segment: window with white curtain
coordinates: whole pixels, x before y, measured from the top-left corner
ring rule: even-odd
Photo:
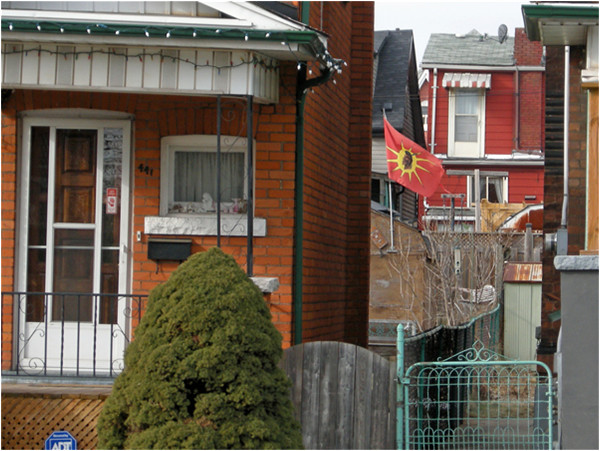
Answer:
[[[480,184],[479,188],[480,194],[480,199],[487,199],[488,202],[493,203],[501,203],[508,202],[508,176],[486,176],[482,175],[480,178]],[[475,176],[467,176],[468,184],[468,192],[469,204],[473,204],[476,199],[475,192],[476,194],[475,180]]]
[[[484,115],[485,109],[485,102],[484,89],[474,89],[458,88],[449,90],[449,120],[448,143],[448,157],[478,158],[483,156],[484,125],[485,121]]]
[[[213,135],[188,135],[166,137],[161,140],[161,215],[176,214],[215,214],[219,197],[217,193],[217,181],[220,176],[220,212],[231,214],[241,214],[246,212],[247,199],[246,176],[246,162],[247,140],[239,137],[221,136],[220,163],[220,174],[217,170],[217,137]]]

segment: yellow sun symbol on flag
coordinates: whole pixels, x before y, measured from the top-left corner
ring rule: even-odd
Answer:
[[[397,166],[391,171],[394,172],[400,170],[402,171],[401,177],[407,174],[411,182],[413,173],[420,183],[423,184],[417,170],[419,169],[429,173],[430,171],[419,164],[419,162],[424,161],[431,164],[427,159],[417,157],[420,153],[412,152],[412,149],[406,149],[401,143],[401,149],[397,151],[388,146],[385,147],[397,157],[395,159],[387,160],[389,162],[396,163]]]

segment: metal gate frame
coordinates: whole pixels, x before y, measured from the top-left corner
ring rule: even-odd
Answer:
[[[398,350],[397,373],[399,383],[397,393],[397,449],[552,449],[552,407],[553,395],[552,374],[548,366],[541,362],[512,360],[484,347],[480,341],[475,341],[472,347],[441,361],[415,363],[404,372],[404,332],[401,325],[398,329]]]

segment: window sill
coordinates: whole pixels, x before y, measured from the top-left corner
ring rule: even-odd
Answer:
[[[174,235],[197,236],[217,236],[217,217],[213,214],[201,214],[193,215],[179,214],[181,215],[161,216],[145,216],[144,233],[150,235]],[[247,215],[222,214],[221,217],[221,236],[247,236]],[[253,218],[253,236],[258,237],[262,237],[266,236],[266,219],[262,218]]]

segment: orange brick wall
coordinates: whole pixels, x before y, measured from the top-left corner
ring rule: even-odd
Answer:
[[[305,340],[330,339],[366,344],[368,297],[369,210],[373,16],[373,4],[368,2],[323,2],[322,9],[317,2],[311,4],[311,23],[322,24],[329,37],[329,53],[348,62],[342,75],[336,75],[337,86],[330,81],[307,96],[305,119],[305,187],[304,300],[303,327]],[[156,263],[147,259],[147,236],[142,235],[142,242],[135,241],[136,233],[144,230],[144,217],[159,214],[160,182],[160,141],[163,136],[186,134],[216,134],[216,99],[199,97],[48,91],[16,90],[2,108],[2,290],[14,290],[16,143],[17,112],[31,109],[58,108],[100,109],[130,113],[134,116],[133,129],[132,229],[133,261],[132,292],[145,295],[157,284],[166,280],[178,264],[169,262]],[[276,105],[254,105],[255,171],[255,216],[267,218],[267,236],[254,238],[254,276],[277,277],[281,287],[266,298],[273,315],[273,322],[282,334],[285,348],[292,343],[293,323],[292,311],[296,122],[296,62],[281,63],[280,102]],[[234,121],[222,121],[222,135],[246,135],[246,101],[223,100],[223,110],[237,104]],[[2,309],[2,368],[9,369],[11,360],[12,332],[12,307],[10,303]],[[220,243],[224,251],[234,256],[243,268],[246,264],[246,237],[223,237]],[[216,245],[216,237],[193,236],[192,252],[199,252]]]
[[[306,96],[305,123],[305,208],[304,252],[303,341],[322,340],[343,340],[365,346],[367,339],[369,252],[368,232],[369,228],[371,138],[371,104],[373,52],[373,4],[368,2],[310,2],[310,24],[318,28],[321,23],[329,35],[328,46],[330,53],[348,63],[341,74],[335,74],[336,85],[331,81],[317,88]]]
[[[2,290],[12,291],[14,284],[15,245],[16,217],[16,181],[17,159],[16,155],[17,129],[16,110],[3,102],[2,109],[2,137],[1,168],[2,176],[1,180],[2,186],[1,215],[2,227],[1,231],[2,249],[2,261],[0,270],[2,279]],[[9,369],[12,357],[13,318],[13,307],[10,298],[2,297],[2,369]]]

